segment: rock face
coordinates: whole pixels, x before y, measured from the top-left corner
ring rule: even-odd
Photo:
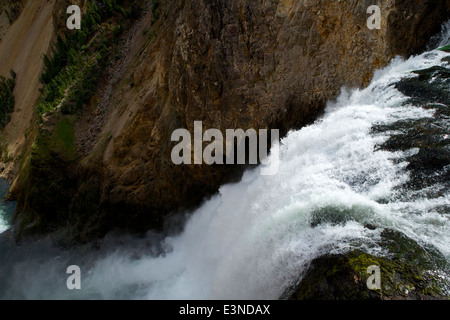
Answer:
[[[127,26],[116,55],[110,55],[108,67],[96,85],[96,93],[77,116],[70,119],[62,119],[53,114],[37,132],[47,132],[45,138],[51,140],[60,121],[69,121],[76,152],[68,157],[57,142],[48,141],[45,156],[30,147],[37,135],[31,135],[24,155],[13,158],[10,173],[16,176],[11,194],[18,199],[17,226],[24,233],[46,232],[68,226],[72,238],[81,241],[100,236],[115,226],[139,232],[161,226],[169,212],[194,208],[205,197],[216,192],[221,184],[238,179],[244,166],[174,165],[171,160],[171,134],[175,129],[185,128],[193,132],[194,121],[203,121],[204,128],[231,129],[280,129],[282,134],[293,128],[298,128],[314,120],[323,110],[327,101],[336,97],[342,86],[361,87],[369,82],[374,71],[398,54],[406,56],[422,51],[429,39],[449,16],[450,0],[424,1],[367,1],[304,0],[256,1],[245,0],[137,1],[141,16]],[[381,30],[367,28],[367,8],[377,2],[381,9]],[[53,9],[55,32],[61,32],[62,7],[61,3]]]

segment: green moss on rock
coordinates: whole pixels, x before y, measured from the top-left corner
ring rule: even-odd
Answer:
[[[446,261],[438,252],[424,249],[414,241],[398,232],[389,229],[382,232],[383,244],[391,253],[387,256],[375,256],[359,250],[354,250],[344,254],[326,255],[313,260],[309,268],[298,285],[287,294],[283,295],[289,299],[308,300],[373,300],[434,299],[448,299],[438,278],[434,272],[438,270],[449,270]],[[368,273],[368,268],[373,265],[379,266],[381,275],[381,289],[375,290],[368,289],[367,282],[371,274]]]
[[[450,44],[447,45],[443,47],[439,48],[439,50],[447,52],[450,52]]]
[[[47,118],[46,123],[39,128],[37,136],[32,147],[31,152],[22,169],[21,183],[23,187],[15,218],[19,226],[17,230],[19,239],[22,235],[31,234],[44,234],[53,230],[67,219],[67,207],[75,191],[76,183],[73,172],[73,165],[79,159],[74,143],[73,116],[66,116],[56,113]]]

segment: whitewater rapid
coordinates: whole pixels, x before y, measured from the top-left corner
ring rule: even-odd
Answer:
[[[402,78],[414,76],[411,71],[442,64],[441,59],[449,55],[438,50],[406,60],[396,59],[386,68],[377,72],[371,84],[363,90],[344,90],[338,100],[327,107],[325,115],[313,124],[298,131],[291,132],[281,141],[279,173],[273,176],[260,175],[261,168],[246,172],[240,183],[221,186],[219,193],[194,212],[180,235],[166,238],[163,242],[166,253],[156,256],[135,257],[135,252],[124,247],[95,262],[85,281],[87,290],[99,294],[102,298],[171,299],[277,299],[306,269],[311,260],[326,253],[340,253],[356,247],[374,254],[385,254],[384,249],[377,246],[381,231],[388,228],[402,232],[419,243],[437,248],[446,258],[450,258],[450,223],[448,215],[442,215],[434,209],[439,206],[450,207],[449,194],[436,199],[419,199],[399,202],[389,201],[398,188],[410,178],[405,168],[408,163],[401,160],[419,151],[413,149],[400,152],[388,152],[375,148],[389,138],[388,133],[372,133],[373,125],[393,123],[400,120],[433,117],[434,112],[406,104],[407,98],[392,86]],[[343,223],[321,223],[313,227],[311,222],[322,212],[332,212],[336,215],[345,215]]]
[[[438,198],[412,197],[397,197],[400,187],[410,179],[406,158],[418,153],[418,149],[392,152],[377,148],[389,139],[391,132],[373,131],[374,126],[391,124],[401,120],[432,118],[436,111],[408,104],[408,99],[394,87],[401,79],[416,77],[411,71],[449,64],[442,60],[448,53],[435,50],[406,60],[395,58],[389,66],[376,72],[369,86],[363,90],[345,89],[337,100],[328,104],[324,115],[313,124],[297,131],[290,132],[282,139],[279,150],[280,166],[278,174],[271,176],[260,175],[261,167],[246,172],[239,183],[222,186],[217,195],[208,200],[189,217],[181,233],[161,240],[157,250],[152,250],[155,237],[151,232],[147,238],[124,241],[118,246],[111,246],[100,254],[82,255],[50,249],[44,241],[41,245],[49,251],[45,254],[37,253],[37,249],[23,249],[27,254],[13,253],[10,279],[3,280],[0,296],[34,299],[77,299],[278,299],[286,289],[297,281],[313,259],[327,253],[340,253],[357,248],[373,254],[382,255],[387,254],[386,249],[379,246],[381,232],[387,228],[401,232],[421,245],[435,247],[446,259],[450,261],[450,197],[448,189]],[[65,268],[71,264],[80,265],[82,274],[82,290],[74,292],[67,290]],[[5,263],[5,253],[0,246],[0,263]]]
[[[0,234],[7,230],[9,228],[9,224],[6,220],[5,217],[6,213],[4,208],[2,207],[0,207]]]
[[[6,196],[9,186],[7,182],[1,179],[0,180],[0,234],[1,234],[10,228],[10,221],[12,217],[15,207],[15,203],[13,202],[8,202],[2,199]]]

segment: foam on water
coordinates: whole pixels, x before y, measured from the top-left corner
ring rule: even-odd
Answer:
[[[273,176],[262,176],[259,169],[247,172],[239,183],[222,187],[218,195],[208,201],[192,215],[181,234],[164,240],[166,248],[171,248],[164,255],[135,258],[125,249],[120,249],[95,263],[86,282],[92,292],[97,291],[104,298],[114,298],[128,291],[131,298],[168,299],[275,299],[304,272],[311,260],[325,253],[338,253],[353,248],[361,248],[371,253],[382,254],[384,249],[375,245],[384,227],[398,230],[420,243],[434,246],[448,258],[450,257],[450,223],[448,215],[443,215],[433,210],[438,206],[450,206],[449,194],[437,199],[382,203],[382,199],[390,197],[397,188],[410,178],[405,168],[408,163],[400,161],[408,154],[414,154],[418,150],[409,150],[402,152],[374,151],[376,146],[387,140],[388,134],[370,132],[374,124],[388,124],[403,119],[416,119],[433,116],[434,111],[403,104],[408,99],[392,86],[403,77],[412,77],[411,71],[440,64],[446,53],[434,51],[405,61],[396,58],[386,69],[377,72],[370,86],[363,90],[344,91],[336,102],[329,105],[325,115],[315,123],[298,131],[290,132],[282,141],[280,150],[281,160],[279,173]],[[329,212],[344,223],[311,223],[318,217]],[[367,228],[368,224],[377,228]]]
[[[9,204],[4,201],[3,198],[6,194],[9,188],[9,186],[7,182],[3,180],[0,179],[0,234],[9,229],[9,221],[13,211],[14,211],[14,205]]]
[[[0,206],[0,234],[7,230],[9,227],[8,223],[5,220],[4,215],[6,214],[4,210]]]

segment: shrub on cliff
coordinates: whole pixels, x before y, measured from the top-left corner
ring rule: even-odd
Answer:
[[[10,119],[10,115],[14,109],[14,97],[13,93],[15,85],[16,73],[11,69],[10,74],[11,77],[7,79],[0,75],[0,129],[4,128]]]
[[[81,109],[84,103],[87,103],[95,92],[95,85],[98,80],[102,68],[112,47],[123,29],[121,25],[122,21],[131,17],[136,10],[134,3],[130,5],[128,9],[124,8],[124,1],[116,0],[105,0],[103,1],[87,1],[87,9],[82,18],[81,29],[75,32],[67,30],[64,37],[59,37],[52,49],[52,54],[43,56],[44,68],[40,80],[43,85],[40,102],[38,106],[38,112],[40,116],[59,107],[63,113],[73,113]]]

